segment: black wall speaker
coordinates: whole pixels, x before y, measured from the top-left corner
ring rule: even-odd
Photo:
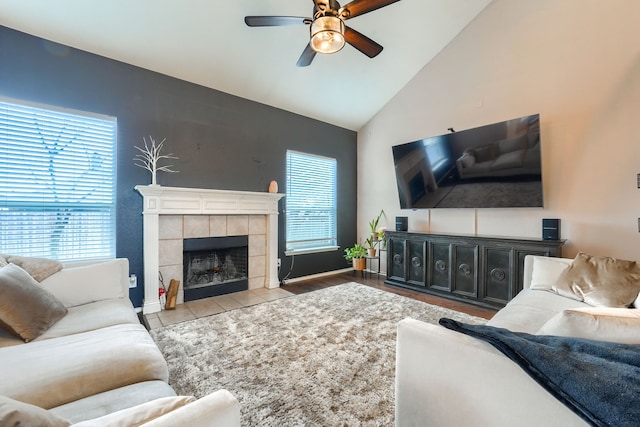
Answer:
[[[542,236],[543,240],[560,240],[560,234],[561,236],[560,227],[560,219],[552,219],[546,218],[548,219],[542,219]]]
[[[408,229],[408,217],[396,217],[396,231],[407,231]]]

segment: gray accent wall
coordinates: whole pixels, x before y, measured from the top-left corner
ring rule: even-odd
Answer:
[[[278,181],[280,192],[286,192],[286,149],[336,158],[338,167],[338,243],[342,248],[352,245],[356,239],[356,132],[120,62],[51,42],[0,26],[0,96],[117,117],[118,126],[117,165],[117,256],[129,258],[130,272],[138,276],[138,287],[131,290],[130,296],[136,306],[141,306],[143,293],[142,198],[134,189],[135,184],[150,184],[150,173],[134,165],[135,146],[141,146],[143,137],[166,138],[165,149],[180,158],[174,161],[178,174],[158,173],[158,184],[169,186],[254,191],[266,191],[271,180]],[[294,278],[348,267],[341,251],[297,256],[289,278]],[[284,256],[285,202],[280,203],[279,232],[279,257],[283,259],[280,279],[290,271],[291,259]]]

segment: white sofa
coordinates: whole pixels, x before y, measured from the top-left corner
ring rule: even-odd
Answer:
[[[546,391],[516,364],[488,343],[442,327],[412,319],[405,319],[398,324],[396,374],[396,426],[464,427],[469,426],[536,426],[557,427],[586,426],[585,422]],[[621,316],[610,322],[594,316],[581,316],[594,310],[589,304],[548,291],[564,269],[572,263],[572,259],[526,256],[524,272],[524,289],[489,321],[488,325],[531,334],[572,336],[640,345],[639,310],[631,308],[599,309],[607,315]],[[571,313],[581,315],[580,323],[572,324]],[[627,319],[631,322],[628,328],[622,327]]]
[[[168,383],[168,369],[165,360],[145,328],[141,325],[128,296],[128,259],[118,259],[80,267],[63,269],[41,281],[40,286],[52,293],[69,311],[38,338],[26,343],[0,327],[0,419],[12,425],[125,425],[172,426],[180,425],[199,426],[240,426],[240,414],[238,402],[227,390],[221,390],[197,400],[192,397],[177,396]],[[51,416],[56,422],[48,424],[43,419],[37,422],[22,417]]]

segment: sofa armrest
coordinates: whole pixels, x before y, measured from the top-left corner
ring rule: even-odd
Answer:
[[[477,426],[484,425],[496,427],[505,426],[587,426],[585,422],[540,386],[519,367],[489,344],[440,326],[406,318],[398,324],[396,363],[396,427],[417,426]]]
[[[223,389],[217,391],[168,413],[147,423],[141,425],[145,427],[173,427],[178,426],[201,427],[215,426],[218,427],[240,427],[240,409],[238,401],[229,391]]]
[[[67,307],[71,307],[97,301],[116,298],[128,298],[128,284],[129,264],[127,258],[122,258],[76,267],[65,268],[42,281],[41,285],[52,293]]]

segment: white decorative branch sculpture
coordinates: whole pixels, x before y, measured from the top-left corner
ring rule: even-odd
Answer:
[[[143,136],[144,148],[133,146],[142,153],[135,156],[134,161],[136,166],[138,166],[148,170],[152,173],[152,185],[157,185],[156,177],[157,171],[161,171],[173,173],[180,172],[171,169],[174,165],[158,166],[158,161],[161,159],[178,159],[178,157],[173,156],[173,152],[167,155],[161,155],[160,153],[166,138],[156,145],[155,141],[150,135],[150,145],[148,145],[146,140]]]

